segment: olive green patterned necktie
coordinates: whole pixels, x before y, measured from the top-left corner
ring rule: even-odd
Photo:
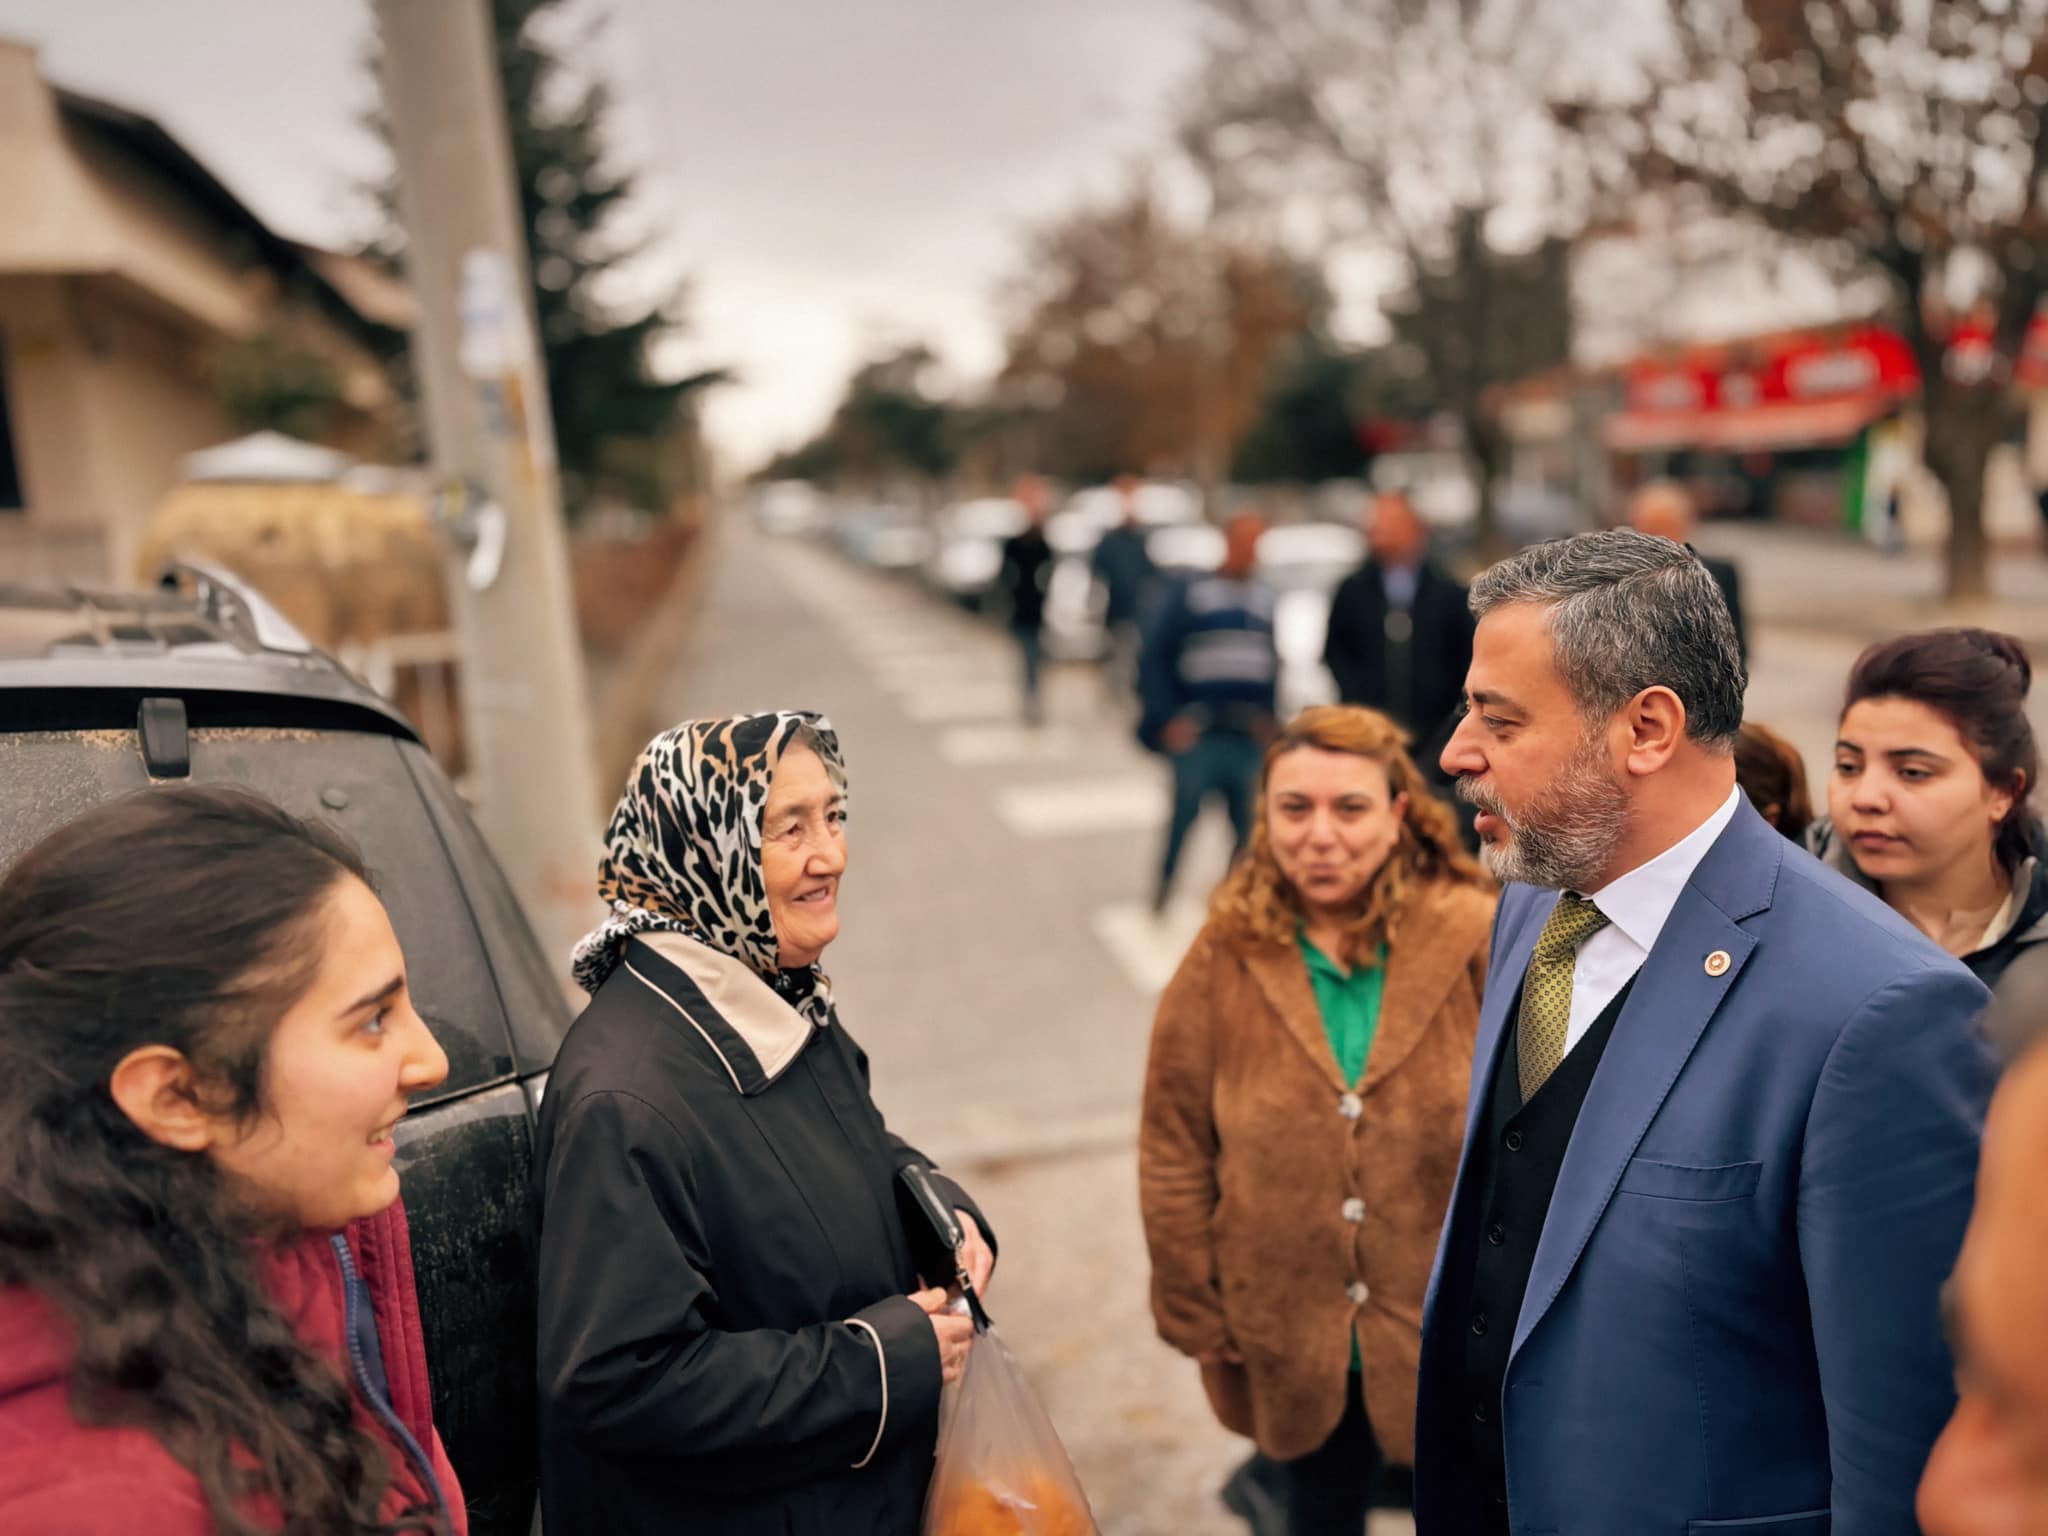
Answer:
[[[1546,922],[1533,951],[1524,982],[1518,1033],[1518,1069],[1523,1102],[1531,1100],[1565,1056],[1577,953],[1585,941],[1609,924],[1609,919],[1591,901],[1569,892],[1563,894]]]

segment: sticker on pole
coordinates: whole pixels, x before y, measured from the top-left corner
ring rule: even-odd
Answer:
[[[502,567],[506,541],[507,521],[503,508],[482,488],[458,477],[445,480],[435,488],[429,503],[431,521],[464,555],[464,578],[471,591],[488,591],[496,582]]]
[[[511,263],[496,250],[478,248],[468,251],[463,258],[459,288],[459,361],[464,373],[474,380],[496,382],[523,370],[530,360],[526,322]]]

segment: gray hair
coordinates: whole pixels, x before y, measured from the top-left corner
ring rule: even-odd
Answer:
[[[1626,528],[1584,534],[1539,544],[1485,570],[1470,588],[1470,607],[1478,618],[1507,605],[1536,604],[1546,609],[1556,668],[1587,720],[1605,720],[1648,687],[1668,687],[1684,705],[1688,735],[1703,746],[1729,750],[1741,726],[1747,677],[1732,619],[1719,586],[1689,547]]]

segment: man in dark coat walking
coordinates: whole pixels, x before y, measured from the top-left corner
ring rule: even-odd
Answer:
[[[1091,572],[1103,589],[1105,600],[1104,622],[1108,640],[1105,666],[1113,685],[1131,695],[1137,688],[1137,662],[1144,602],[1157,574],[1146,543],[1146,530],[1138,518],[1137,497],[1143,483],[1136,475],[1122,475],[1113,483],[1122,510],[1122,520],[1103,534],[1091,558]]]
[[[1697,509],[1691,494],[1678,481],[1656,478],[1639,487],[1629,501],[1629,521],[1636,530],[1691,547],[1697,523]],[[1748,635],[1742,602],[1740,573],[1733,561],[1694,552],[1723,595],[1735,628],[1739,652],[1746,665],[1748,657]]]
[[[1044,528],[1051,501],[1050,488],[1042,478],[1030,474],[1018,478],[1011,493],[1026,515],[1026,527],[1006,542],[997,584],[1007,603],[1009,627],[1020,651],[1024,713],[1027,723],[1037,726],[1042,720],[1041,691],[1044,613],[1054,559]]]
[[[1474,622],[1467,608],[1465,589],[1428,556],[1428,530],[1405,493],[1393,490],[1376,498],[1367,521],[1368,561],[1338,587],[1331,606],[1324,655],[1344,703],[1365,705],[1388,714],[1408,730],[1420,749],[1429,749],[1461,703],[1464,678],[1470,663]]]

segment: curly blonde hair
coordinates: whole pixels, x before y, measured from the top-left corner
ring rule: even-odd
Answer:
[[[1268,747],[1261,775],[1254,828],[1245,853],[1213,897],[1209,915],[1221,928],[1244,940],[1292,946],[1305,913],[1298,893],[1282,871],[1272,848],[1265,792],[1274,764],[1288,753],[1307,748],[1362,757],[1383,766],[1393,795],[1407,801],[1395,847],[1367,889],[1358,913],[1342,933],[1340,962],[1354,966],[1392,942],[1412,893],[1438,881],[1483,887],[1490,883],[1476,861],[1461,845],[1453,809],[1430,788],[1408,753],[1408,737],[1394,721],[1378,711],[1356,706],[1315,706],[1301,711]]]

